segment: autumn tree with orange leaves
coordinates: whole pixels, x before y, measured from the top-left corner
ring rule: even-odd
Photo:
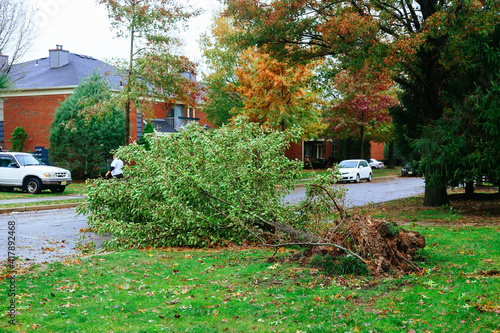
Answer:
[[[269,55],[250,48],[243,52],[240,61],[240,65],[236,70],[236,75],[239,80],[239,85],[233,88],[244,100],[244,106],[242,110],[235,110],[240,115],[244,115],[252,122],[258,123],[263,127],[283,130],[295,126],[303,128],[309,137],[315,137],[325,128],[321,121],[321,102],[319,94],[312,89],[311,80],[314,75],[313,71],[317,63],[294,65],[274,59]]]
[[[303,128],[308,137],[314,137],[323,131],[326,126],[322,123],[321,98],[318,89],[313,85],[314,71],[320,62],[298,65],[283,61],[279,61],[264,52],[251,48],[244,50],[239,50],[230,37],[238,32],[230,18],[219,16],[214,19],[210,35],[205,35],[202,40],[202,47],[211,72],[205,79],[208,88],[207,101],[203,108],[209,119],[220,125],[228,123],[234,117],[242,115],[252,122],[257,123],[266,128],[283,130],[287,130],[293,126]]]

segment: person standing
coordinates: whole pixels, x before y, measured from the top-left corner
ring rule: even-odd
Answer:
[[[113,160],[111,164],[110,169],[106,174],[106,177],[107,179],[110,173],[112,177],[120,179],[123,178],[123,171],[122,173],[123,164],[122,160],[120,160],[114,153],[113,158]]]

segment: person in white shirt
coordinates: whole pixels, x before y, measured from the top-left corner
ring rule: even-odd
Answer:
[[[112,177],[117,178],[123,178],[123,171],[122,173],[123,164],[122,160],[118,159],[116,155],[113,155],[113,160],[111,164],[110,169],[106,174],[106,177],[107,179],[110,173]]]

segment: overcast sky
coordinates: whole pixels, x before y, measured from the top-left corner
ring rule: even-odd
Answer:
[[[64,49],[74,53],[90,56],[101,60],[117,58],[128,58],[129,50],[129,41],[124,39],[116,39],[115,32],[111,31],[106,9],[103,5],[98,5],[95,0],[28,0],[37,10],[36,16],[38,23],[37,36],[33,43],[31,49],[21,61],[28,61],[48,56],[48,50],[53,49],[58,45],[63,45]],[[201,33],[208,31],[213,14],[220,5],[217,0],[179,0],[189,5],[204,9],[205,13],[191,21],[189,30],[183,36],[186,44],[185,53],[192,61],[201,62],[201,53],[198,46],[198,40]]]

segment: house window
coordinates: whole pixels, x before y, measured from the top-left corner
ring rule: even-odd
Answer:
[[[304,147],[305,157],[307,157],[311,159],[311,160],[315,160],[319,159],[323,157],[323,143],[321,142],[306,142]]]
[[[315,155],[316,156],[314,156],[316,160],[322,158],[323,156],[323,144],[321,143],[315,143],[314,145]]]

